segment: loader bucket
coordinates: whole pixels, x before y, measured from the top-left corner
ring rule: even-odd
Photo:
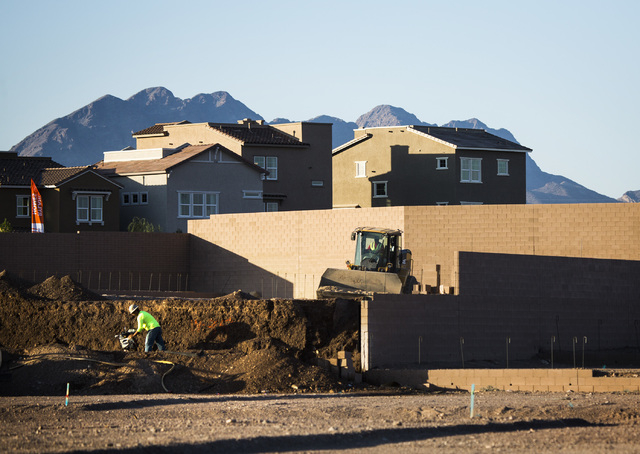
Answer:
[[[363,296],[374,292],[381,293],[391,293],[398,294],[402,293],[403,283],[397,274],[384,272],[341,269],[327,269],[322,276],[320,282],[317,292],[319,298],[328,297],[354,297]]]

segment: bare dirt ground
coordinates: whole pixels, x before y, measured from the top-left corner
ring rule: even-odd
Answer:
[[[636,393],[605,394],[477,392],[472,419],[470,395],[464,392],[439,392],[419,393],[406,389],[362,385],[346,382],[315,365],[315,357],[332,358],[341,349],[358,353],[359,304],[343,300],[302,301],[253,299],[241,292],[207,300],[168,299],[135,301],[160,320],[170,352],[124,352],[114,335],[136,324],[125,311],[131,300],[108,300],[79,287],[70,278],[51,278],[36,285],[19,281],[5,273],[0,273],[0,349],[3,353],[0,371],[0,452],[146,451],[175,452],[305,452],[330,450],[340,452],[386,452],[392,449],[404,452],[640,452],[640,396]],[[68,406],[64,404],[67,384],[70,390]]]
[[[495,392],[478,394],[475,401],[475,416],[470,418],[470,396],[466,393],[418,394],[377,394],[292,394],[224,395],[214,396],[159,394],[137,395],[71,396],[69,405],[65,406],[63,397],[6,397],[0,399],[0,448],[4,452],[63,452],[84,451],[107,452],[219,452],[232,453],[333,451],[338,452],[448,452],[471,453],[493,452],[550,453],[640,453],[638,396],[606,394],[538,394]]]

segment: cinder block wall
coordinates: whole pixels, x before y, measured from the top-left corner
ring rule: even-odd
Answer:
[[[628,347],[639,348],[637,335],[640,328],[640,261],[548,257],[460,252],[460,295],[390,295],[376,294],[373,300],[362,304],[362,353],[364,369],[405,366],[421,363],[439,363],[463,365],[463,361],[487,361],[505,366],[508,358],[512,360],[527,360],[541,353],[548,362],[552,345],[558,359],[561,353],[566,361],[575,348],[580,366],[582,348],[589,352]]]
[[[414,275],[419,279],[424,270],[425,278],[436,265],[440,266],[440,284],[456,287],[456,251],[482,252],[548,256],[583,257],[628,260],[640,260],[640,204],[563,204],[559,205],[495,205],[473,206],[405,207],[404,216],[405,245],[412,250],[414,261]],[[424,278],[425,285],[436,285],[435,281]]]
[[[0,234],[0,270],[7,270],[24,279],[39,282],[53,275],[60,277],[68,275],[88,288],[95,290],[141,290],[168,291],[185,290],[189,283],[189,248],[190,236],[186,234],[111,232],[82,232],[78,234],[72,233],[49,233],[43,234],[21,233],[8,233]]]
[[[355,227],[367,225],[402,228],[403,220],[403,207],[351,210],[324,210],[285,212],[251,213],[213,216],[207,220],[189,221],[189,231],[193,236],[191,252],[191,274],[194,288],[201,291],[221,293],[227,293],[240,289],[247,292],[258,291],[265,297],[314,298],[322,274],[326,268],[345,268],[345,260],[353,260],[354,244],[350,239],[351,233]]]
[[[457,287],[457,251],[635,260],[640,260],[640,204],[564,204],[553,205],[422,206],[218,215],[206,220],[190,221],[188,229],[195,238],[192,250],[192,272],[194,288],[203,291],[228,292],[239,289],[261,291],[267,297],[280,296],[313,298],[322,273],[327,267],[344,268],[346,259],[353,259],[354,247],[349,235],[355,227],[366,225],[402,229],[404,233],[404,246],[413,252],[413,274],[423,287],[441,285]]]

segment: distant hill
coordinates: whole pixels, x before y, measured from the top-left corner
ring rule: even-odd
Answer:
[[[177,121],[234,123],[244,118],[263,119],[262,117],[226,92],[220,91],[209,94],[200,94],[185,100],[176,97],[164,87],[154,87],[140,91],[126,100],[107,95],[68,115],[54,120],[28,136],[10,150],[25,156],[47,156],[67,166],[88,165],[102,160],[104,151],[113,151],[136,145],[130,133],[143,129],[156,123]],[[630,191],[617,200],[597,193],[565,177],[544,172],[539,168],[532,158],[527,156],[527,203],[588,203],[611,202],[638,202],[638,191]],[[377,127],[407,125],[438,125],[424,122],[404,109],[388,105],[379,105],[362,115],[354,122],[347,122],[339,118],[323,115],[313,118],[307,121],[333,124],[333,149],[353,139],[355,129],[366,127]],[[496,129],[490,128],[479,120],[473,118],[465,121],[452,121],[440,126],[484,129],[491,133],[518,143],[512,133],[504,128]],[[270,124],[291,122],[284,118],[275,118]]]
[[[11,149],[23,156],[49,156],[58,162],[67,166],[88,165],[102,160],[104,151],[120,150],[128,146],[136,146],[131,133],[160,122],[169,122],[187,120],[194,122],[234,122],[243,118],[261,119],[263,118],[227,93],[222,91],[209,94],[200,94],[185,100],[176,97],[166,88],[156,87],[143,90],[126,100],[109,95],[104,96],[82,108],[66,116],[52,121],[25,138]]]
[[[622,196],[618,199],[618,201],[628,203],[640,203],[640,190],[635,190],[637,191],[628,191]]]

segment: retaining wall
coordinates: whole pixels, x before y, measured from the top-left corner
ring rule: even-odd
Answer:
[[[110,291],[183,291],[189,288],[189,248],[190,236],[186,234],[112,232],[81,232],[79,233],[47,233],[43,234],[21,233],[8,233],[0,234],[0,270],[7,270],[20,277],[35,282],[39,282],[53,275],[60,277],[68,274],[76,281],[93,290]]]
[[[375,294],[372,301],[363,301],[361,311],[361,334],[363,370],[442,362],[459,365],[465,361],[488,361],[493,364],[504,364],[509,360],[527,360],[540,354],[550,361],[552,349],[557,355],[584,349],[595,351],[628,347],[640,349],[639,339],[640,321],[640,261],[546,257],[460,252],[458,256],[459,271],[459,295],[401,295]]]

